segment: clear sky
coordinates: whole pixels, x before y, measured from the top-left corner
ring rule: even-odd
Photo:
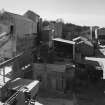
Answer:
[[[29,9],[35,12],[41,16],[41,17],[45,19],[54,20],[58,18],[62,18],[65,22],[70,22],[79,25],[96,25],[100,26],[105,27],[105,0],[0,0],[0,9],[4,8],[7,12],[8,11],[19,14],[23,14]]]

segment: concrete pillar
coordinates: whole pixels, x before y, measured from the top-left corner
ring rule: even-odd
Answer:
[[[75,44],[73,44],[73,60],[75,60]]]
[[[97,29],[95,29],[95,39],[98,39]]]
[[[90,27],[90,31],[91,41],[92,39],[92,27]]]
[[[5,67],[3,67],[3,81],[5,84]]]

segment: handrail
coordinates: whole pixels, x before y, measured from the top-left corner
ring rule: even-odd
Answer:
[[[10,63],[11,62],[12,62],[16,59],[22,55],[24,54],[22,53],[20,53],[20,54],[12,58],[1,63],[0,64],[0,68],[1,68],[6,65]]]

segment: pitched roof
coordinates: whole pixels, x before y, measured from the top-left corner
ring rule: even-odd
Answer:
[[[9,12],[5,11],[1,13],[0,14],[1,16],[6,14],[7,15],[10,17],[19,17],[20,19],[20,17],[24,20],[31,22],[33,22],[33,21],[21,15]]]
[[[93,46],[92,42],[87,39],[87,38],[80,36],[78,37],[73,39],[73,41],[77,43],[78,45],[79,43],[80,42],[81,42],[93,47]]]

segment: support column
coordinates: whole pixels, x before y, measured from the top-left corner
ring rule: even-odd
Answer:
[[[3,67],[3,81],[5,84],[5,67]]]
[[[73,60],[75,60],[75,44],[73,44]]]

